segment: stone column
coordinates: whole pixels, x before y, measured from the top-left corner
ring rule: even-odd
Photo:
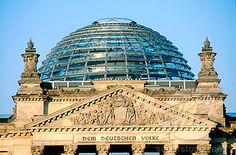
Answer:
[[[178,148],[178,144],[166,143],[168,144],[164,144],[164,155],[175,155],[177,151]]]
[[[97,144],[96,147],[98,155],[108,155],[110,147],[110,145],[108,144]]]
[[[232,143],[230,146],[230,154],[235,155],[236,145],[236,143]]]
[[[145,144],[141,143],[137,143],[139,144],[132,144],[132,149],[133,155],[143,155],[145,147]]]
[[[225,143],[221,143],[223,152],[222,151],[223,155],[227,155],[227,150],[228,146],[227,142],[223,142]]]
[[[75,155],[75,154],[77,150],[78,146],[74,144],[69,144],[71,145],[64,145],[64,153],[61,155]]]
[[[39,145],[37,146],[31,146],[31,149],[32,155],[43,155],[44,149],[44,145]]]
[[[200,155],[209,155],[210,154],[211,144],[198,144],[197,147],[197,153],[195,154]]]

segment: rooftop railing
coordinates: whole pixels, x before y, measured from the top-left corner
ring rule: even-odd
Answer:
[[[165,88],[171,87],[183,89],[189,89],[194,88],[195,84],[195,80],[147,80],[145,84],[145,88],[159,88],[157,87],[163,88],[167,87]],[[94,87],[92,81],[49,81],[43,83],[48,87],[46,88],[55,89],[63,89],[61,88],[68,89],[75,89],[86,88],[90,89]],[[122,81],[121,79],[120,81]],[[130,81],[132,81],[131,79]]]

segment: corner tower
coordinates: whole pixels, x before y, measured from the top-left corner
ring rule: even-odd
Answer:
[[[25,49],[25,53],[23,54],[22,55],[24,63],[24,70],[22,74],[21,75],[21,79],[18,81],[20,86],[18,92],[18,94],[42,94],[42,90],[40,86],[41,82],[42,83],[39,78],[39,75],[37,71],[37,65],[39,54],[36,53],[36,49],[34,48],[34,44],[31,39],[30,40],[27,44],[27,48]]]
[[[225,124],[225,116],[224,101],[227,95],[223,93],[220,87],[219,86],[220,80],[216,71],[214,67],[214,62],[216,54],[213,50],[213,49],[210,45],[210,40],[209,42],[208,37],[207,36],[204,42],[204,46],[202,47],[202,51],[198,54],[200,58],[201,65],[201,69],[198,74],[198,78],[196,81],[197,85],[196,86],[196,92],[195,92],[198,99],[197,101],[198,103],[198,108],[197,112],[198,114],[207,115],[209,119],[219,123],[224,126]],[[205,98],[205,100],[202,99]]]
[[[17,93],[13,98],[13,99],[15,103],[14,116],[14,120],[17,127],[21,127],[26,123],[32,121],[33,117],[37,115],[43,115],[44,111],[44,104],[45,98],[43,94],[43,90],[41,87],[42,80],[41,82],[39,74],[37,71],[37,65],[39,54],[36,53],[36,49],[34,48],[34,44],[31,39],[30,40],[27,44],[27,48],[25,49],[25,53],[23,54],[22,55],[24,63],[24,70],[21,75],[21,79],[18,81],[19,85],[19,88]]]
[[[210,40],[209,42],[208,37],[206,37],[206,39],[204,42],[204,47],[202,47],[202,51],[198,54],[200,58],[201,64],[201,69],[198,74],[197,87],[196,91],[198,92],[205,93],[221,93],[222,91],[219,87],[220,80],[216,71],[215,70],[214,66],[214,62],[216,54],[213,50],[213,49],[210,45]]]

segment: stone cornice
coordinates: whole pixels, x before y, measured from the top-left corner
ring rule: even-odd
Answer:
[[[14,101],[46,101],[48,98],[48,96],[44,95],[16,95],[12,97]]]
[[[176,131],[180,132],[184,132],[189,131],[189,132],[193,131],[198,132],[211,131],[212,129],[211,127],[201,126],[180,126],[182,127],[166,126],[159,127],[151,126],[105,126],[101,126],[99,127],[34,127],[30,129],[18,131],[17,130],[13,131],[7,131],[4,133],[0,133],[0,139],[10,138],[19,137],[25,137],[33,136],[34,133],[44,133],[48,132],[59,133],[69,133],[67,132],[78,134],[81,132],[110,132],[108,131],[115,132],[120,132],[118,131],[128,132],[132,131],[133,132],[157,132],[155,131],[162,132],[176,132]]]
[[[72,98],[64,97],[54,97],[49,100],[52,102],[76,102],[82,101],[87,98],[83,97],[85,98],[80,97],[82,98],[70,97]]]
[[[223,100],[228,96],[225,94],[203,94],[205,95],[201,94],[193,94],[190,96],[191,95],[185,96],[178,96],[174,95],[164,96],[152,96],[156,99],[160,101],[189,101],[204,100]]]
[[[189,101],[204,100],[223,100],[227,97],[225,96],[220,96],[216,95],[214,96],[210,96],[206,95],[208,96],[200,96],[184,97],[174,97],[168,96],[170,97],[166,97],[162,96],[164,97],[157,96],[159,97],[153,97],[156,99],[160,101]]]
[[[155,106],[163,111],[172,115],[175,115],[181,117],[179,118],[184,118],[198,125],[198,126],[202,126],[215,127],[216,125],[215,123],[206,119],[203,119],[196,116],[190,113],[183,111],[176,107],[168,104],[167,103],[163,103],[149,96],[144,94],[128,88],[124,86],[119,86],[114,88],[101,93],[101,94],[96,95],[86,100],[85,100],[81,103],[77,103],[55,112],[49,115],[44,118],[40,119],[26,125],[26,128],[31,129],[29,128],[36,127],[41,127],[45,126],[50,123],[57,120],[57,119],[62,118],[71,114],[77,111],[79,111],[99,102],[106,99],[106,98],[111,96],[115,94],[115,95],[119,93],[125,94],[131,97],[132,98],[153,106]]]
[[[147,132],[154,131],[166,132],[175,131],[209,131],[213,128],[209,127],[203,126],[186,126],[176,127],[170,126],[164,127],[166,126],[161,127],[147,126],[112,126],[114,127],[106,126],[95,127],[91,126],[91,127],[51,127],[34,127],[27,130],[33,133],[36,132],[81,132],[88,131],[92,132],[97,131],[95,132],[112,131],[121,131],[128,132],[132,131],[137,132],[142,131],[149,131]]]
[[[156,97],[154,98],[160,101],[194,101],[194,98],[190,97]]]
[[[11,138],[21,136],[32,136],[32,133],[26,130],[22,130],[24,131],[7,131],[4,133],[0,133],[0,139],[3,138]]]

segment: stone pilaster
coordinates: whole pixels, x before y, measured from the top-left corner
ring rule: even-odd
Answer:
[[[77,150],[78,146],[74,144],[69,144],[71,145],[64,145],[64,154],[61,155],[75,155],[75,154]]]
[[[43,155],[44,149],[44,145],[39,145],[37,146],[32,146],[31,149],[32,155]]]
[[[110,147],[110,145],[108,144],[97,144],[96,147],[98,155],[108,155]]]
[[[164,144],[164,155],[176,155],[177,150],[178,148],[178,144],[168,143],[166,144]]]
[[[209,155],[210,153],[211,145],[209,144],[198,144],[197,147],[197,153],[195,154],[200,155]]]
[[[143,155],[145,147],[145,144],[141,143],[137,143],[139,144],[132,144],[132,149],[133,155]]]

